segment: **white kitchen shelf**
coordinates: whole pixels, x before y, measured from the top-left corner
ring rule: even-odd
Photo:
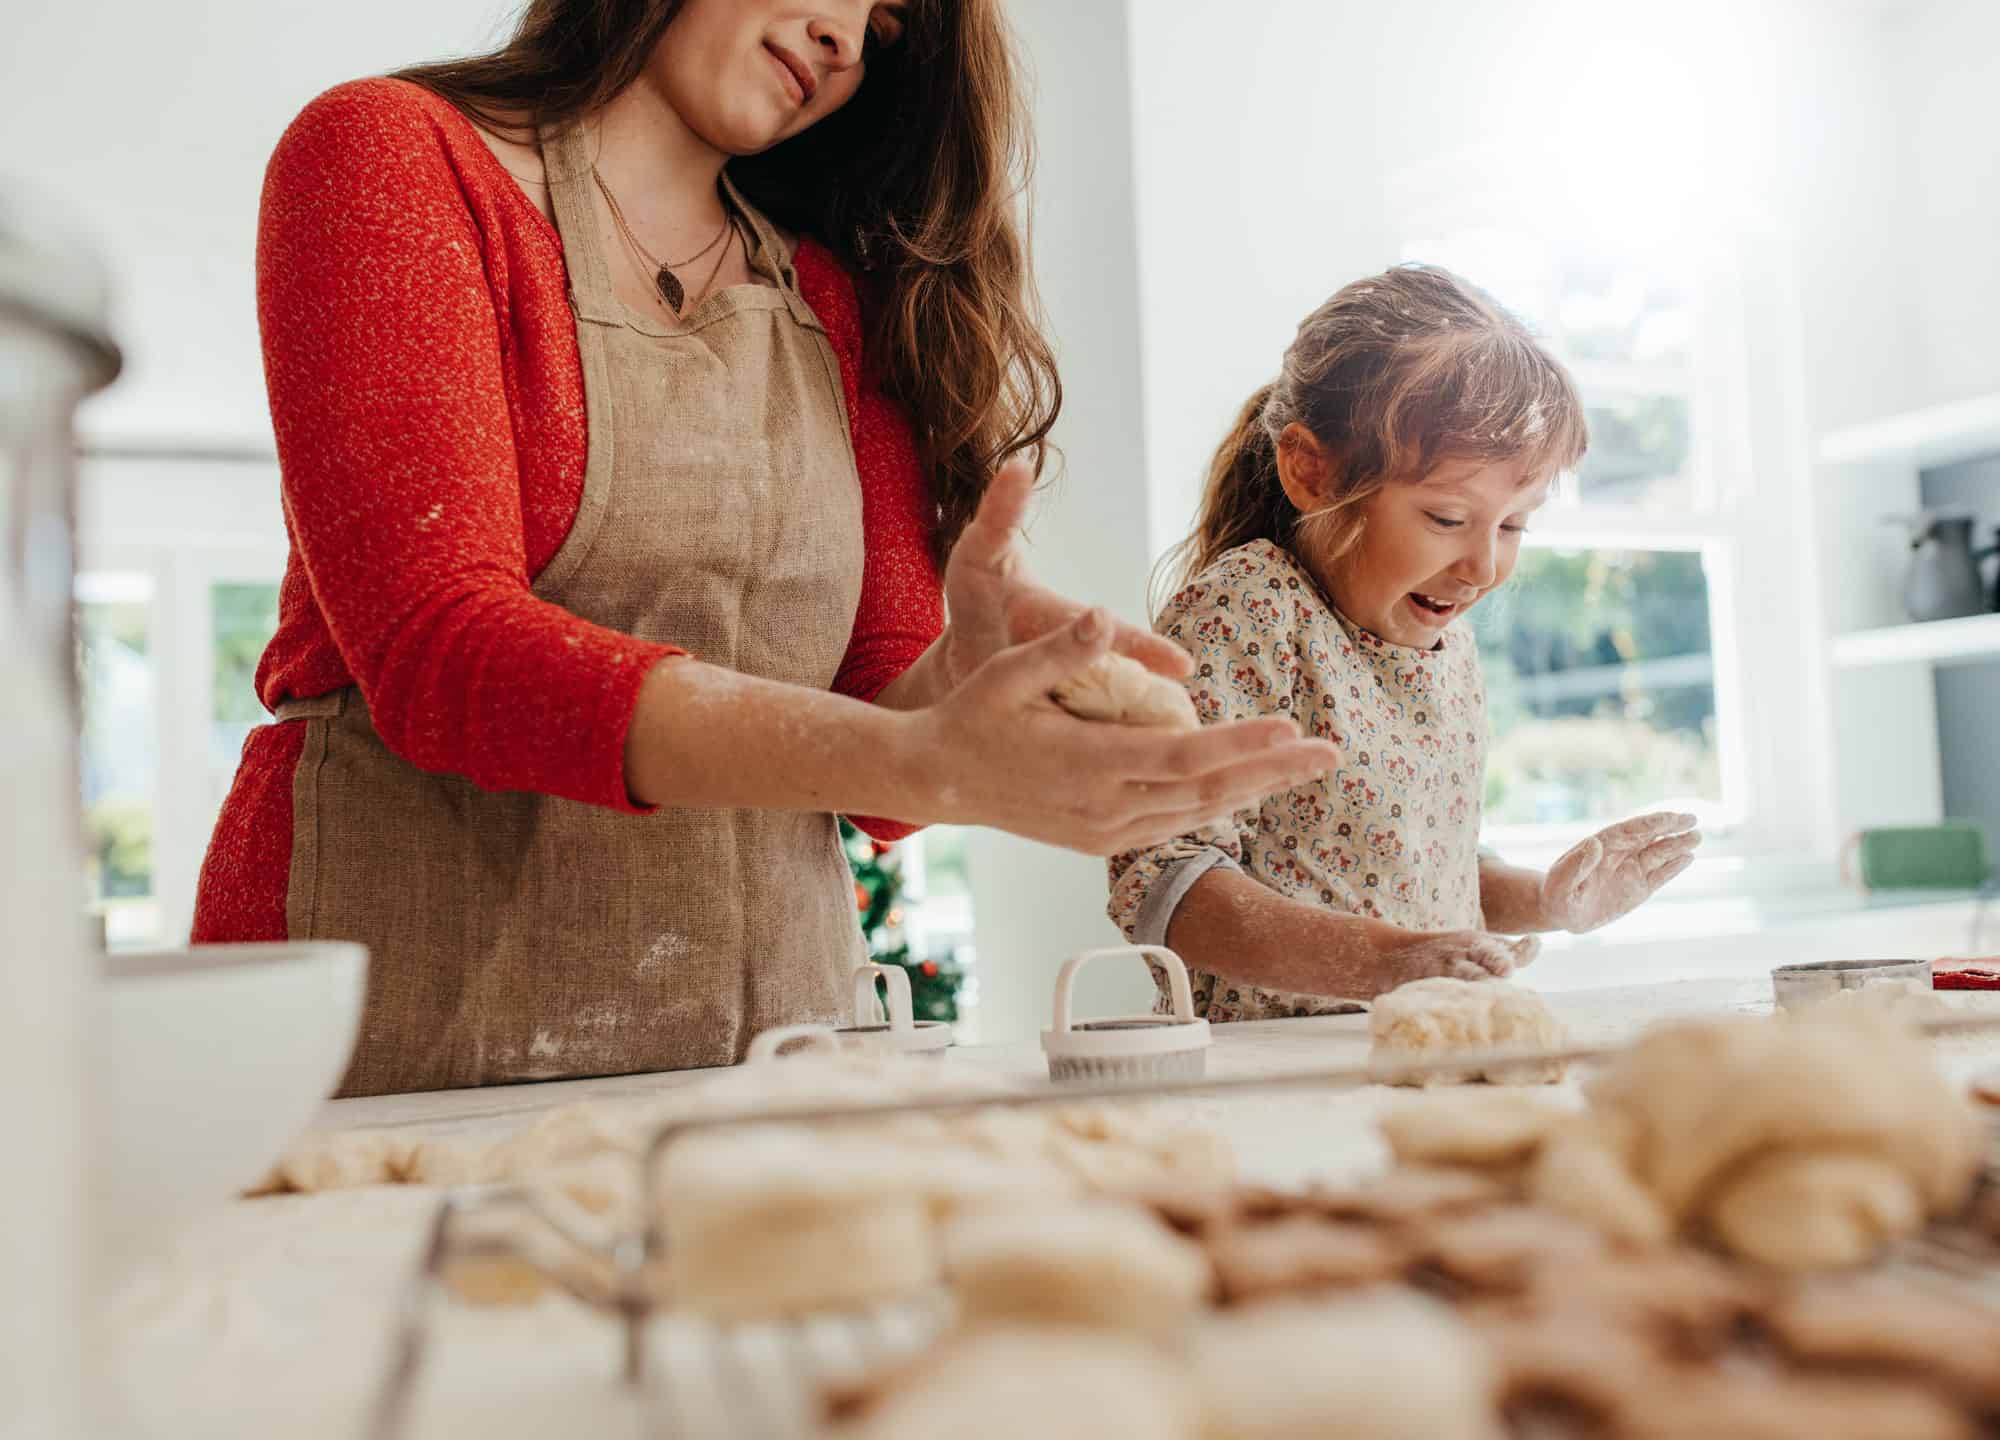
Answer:
[[[1833,637],[1831,658],[1835,667],[1850,668],[1920,661],[1950,663],[2000,656],[2000,614],[1984,615],[1859,631]]]
[[[1900,464],[1915,469],[1933,468],[2000,452],[2000,392],[1925,408],[1829,432],[1820,439],[1820,461],[1831,464]]]

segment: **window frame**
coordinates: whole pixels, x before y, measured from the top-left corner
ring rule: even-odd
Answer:
[[[1693,506],[1653,508],[1590,503],[1579,490],[1537,513],[1523,544],[1542,547],[1703,550],[1709,585],[1710,627],[1722,800],[1696,809],[1705,834],[1700,868],[1737,875],[1807,851],[1814,822],[1824,811],[1811,744],[1786,743],[1786,706],[1749,690],[1748,676],[1781,673],[1806,657],[1806,689],[1824,638],[1814,626],[1818,609],[1808,590],[1813,562],[1802,539],[1790,547],[1771,545],[1771,535],[1807,536],[1811,531],[1798,484],[1801,444],[1788,347],[1779,325],[1791,286],[1774,258],[1784,252],[1766,226],[1747,220],[1732,235],[1708,237],[1681,256],[1696,313],[1687,384],[1691,433],[1687,472],[1693,483]],[[1423,246],[1472,229],[1507,231],[1547,241],[1562,234],[1559,218],[1521,214],[1518,203],[1498,196],[1491,155],[1481,155],[1402,177],[1389,192],[1399,255],[1415,259]],[[1481,842],[1514,863],[1544,866],[1607,822],[1485,827]],[[1799,597],[1791,608],[1748,601],[1745,567],[1754,565],[1766,591]],[[1753,351],[1780,363],[1752,365]]]

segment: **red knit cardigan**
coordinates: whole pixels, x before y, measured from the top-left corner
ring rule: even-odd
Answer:
[[[599,627],[533,595],[529,584],[561,547],[581,503],[587,437],[581,369],[560,238],[461,112],[418,86],[381,78],[343,85],[311,102],[284,134],[267,169],[260,220],[256,294],[290,545],[277,629],[255,678],[265,707],[357,684],[389,749],[423,770],[460,774],[489,789],[534,791],[632,812],[622,755],[640,684],[653,663],[678,651]],[[840,364],[860,476],[866,544],[859,611],[833,690],[871,701],[942,633],[942,588],[930,546],[935,521],[909,423],[863,366],[859,302],[853,281],[827,250],[807,239],[795,255],[800,291],[826,329]],[[194,941],[283,940],[292,833],[292,777],[303,747],[303,722],[253,730],[200,872]],[[867,821],[877,839],[898,838],[908,827]]]

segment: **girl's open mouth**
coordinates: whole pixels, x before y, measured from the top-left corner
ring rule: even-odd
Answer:
[[[1438,619],[1449,619],[1465,608],[1461,603],[1441,601],[1412,591],[1409,598],[1415,608],[1424,615]]]

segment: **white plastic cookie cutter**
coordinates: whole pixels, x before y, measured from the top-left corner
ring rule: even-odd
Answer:
[[[1187,969],[1179,956],[1162,945],[1112,946],[1079,953],[1064,962],[1056,981],[1053,1027],[1042,1032],[1041,1041],[1052,1081],[1132,1082],[1200,1079],[1205,1073],[1205,1054],[1212,1040],[1208,1020],[1195,1017]],[[1110,1018],[1072,1023],[1072,991],[1077,973],[1089,961],[1114,956],[1137,956],[1157,964],[1168,976],[1174,1013]]]
[[[853,972],[853,1024],[842,1027],[808,1023],[777,1027],[758,1033],[747,1050],[746,1063],[759,1062],[810,1049],[941,1057],[953,1042],[950,1026],[945,1022],[913,1019],[913,1000],[908,976],[903,966],[866,963]],[[887,984],[887,1011],[885,1016],[875,988],[878,976]]]

